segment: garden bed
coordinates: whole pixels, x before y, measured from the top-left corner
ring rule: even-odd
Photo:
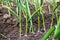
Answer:
[[[41,21],[40,27],[41,33],[36,31],[38,31],[37,25],[38,25],[37,21],[36,17],[37,19],[37,15],[36,14],[35,18],[33,18],[33,22],[34,30],[35,33],[28,33],[28,36],[24,36],[25,32],[25,19],[22,15],[22,28],[23,26],[22,31],[22,37],[20,37],[19,28],[18,24],[19,24],[17,19],[16,18],[16,17],[11,14],[10,17],[6,9],[5,8],[1,8],[3,9],[0,9],[0,33],[2,33],[2,36],[0,36],[0,40],[41,40],[41,39],[44,35],[45,33],[43,28],[42,19],[39,20]],[[47,14],[49,13],[45,14],[44,13],[45,23],[46,29],[48,32],[49,27],[50,29],[51,21],[51,15],[53,14]],[[56,16],[54,19],[54,24],[53,25],[57,24],[56,23]],[[51,40],[51,38],[50,36],[49,40]],[[52,36],[54,34],[50,35]],[[41,14],[40,17],[41,18]],[[36,20],[35,21],[35,19],[36,19]]]
[[[14,0],[16,1],[12,0],[0,0],[0,40],[60,40],[59,38],[60,36],[60,7],[59,9],[60,5],[60,1],[58,0],[50,0],[52,1],[44,0],[30,0],[32,1],[28,0]]]

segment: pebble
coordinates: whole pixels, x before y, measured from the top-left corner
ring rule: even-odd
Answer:
[[[8,14],[4,14],[3,17],[4,18],[10,18],[12,16]]]

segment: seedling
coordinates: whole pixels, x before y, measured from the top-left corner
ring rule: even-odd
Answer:
[[[36,10],[33,14],[32,14],[30,19],[29,20],[35,15],[38,14],[39,16],[39,13],[41,13],[43,22],[43,24],[45,32],[46,32],[45,26],[44,17],[43,5],[43,0],[35,0],[36,6],[35,4]],[[38,30],[41,30],[39,29],[40,27],[40,17],[38,16]],[[38,1],[39,1],[39,2],[38,3]]]
[[[60,6],[57,6],[57,4],[56,0],[53,0],[52,7],[52,18],[51,27],[53,24],[54,14],[56,11],[56,9]],[[58,21],[58,17],[56,12],[56,17]]]

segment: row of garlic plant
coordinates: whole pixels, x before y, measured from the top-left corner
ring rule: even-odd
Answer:
[[[56,40],[60,35],[60,31],[59,33],[60,29],[59,31],[60,28],[59,26],[60,24],[60,16],[58,20],[58,13],[57,15],[58,9],[60,6],[59,4],[58,6],[56,0],[53,0],[51,6],[52,4],[52,18],[51,27],[47,32],[42,39],[43,40],[47,40],[53,31],[54,33],[54,34],[52,38],[52,40]],[[53,15],[56,14],[57,24],[58,25],[53,26],[53,20],[55,16]]]
[[[24,0],[24,2],[22,0],[16,0],[16,3],[13,4],[16,4],[16,11],[13,11],[11,8],[11,7],[8,6],[10,4],[7,5],[2,7],[3,7],[7,8],[9,11],[12,12],[13,15],[16,16],[17,19],[18,19],[19,22],[19,32],[20,32],[20,37],[22,32],[22,13],[25,13],[26,14],[26,33],[25,33],[25,36],[27,36],[27,32],[28,32],[28,22],[30,22],[30,32],[32,30],[33,33],[33,23],[32,23],[32,18],[34,15],[38,14],[38,31],[40,31],[40,16],[39,15],[41,13],[42,16],[42,20],[43,20],[43,26],[44,26],[45,33],[46,32],[46,29],[45,29],[45,22],[44,22],[43,0],[34,0],[34,2],[35,3],[34,6],[35,6],[35,9],[34,12],[32,13],[32,16],[29,8],[29,3],[28,3],[28,0]],[[51,1],[54,3],[51,4],[52,5],[52,23],[51,23],[51,26],[52,28],[49,29],[49,31],[46,33],[46,35],[42,38],[42,40],[46,40],[49,36],[55,30],[55,27],[52,27],[53,24],[53,19],[54,19],[54,13],[58,11],[56,10],[59,7],[56,2],[55,2],[56,0]],[[56,14],[56,17],[58,22],[58,15]],[[8,3],[7,0],[6,0],[6,3]],[[3,1],[2,2],[3,3]],[[20,14],[18,15],[18,14]],[[50,5],[50,4],[49,4]],[[57,27],[56,27],[57,28]],[[53,39],[54,39],[54,38]]]
[[[18,12],[13,11],[10,7],[6,6],[2,6],[8,9],[10,11],[11,11],[14,16],[16,16],[17,20],[18,18],[20,28],[19,29],[20,35],[21,37],[22,27],[22,18],[21,20],[22,16],[22,13],[25,13],[26,15],[26,31],[25,35],[27,35],[28,30],[28,18],[32,17],[31,16],[30,10],[29,9],[28,0],[25,0],[25,3],[24,3],[20,0],[15,0],[18,2],[15,3],[18,8],[18,10],[17,8]],[[29,22],[30,22],[30,27],[32,27],[32,18]],[[25,4],[25,5],[24,6],[24,4]],[[19,15],[18,16],[18,14],[19,14]]]
[[[29,4],[28,4],[28,0],[25,0],[25,6],[24,3],[21,0],[17,0],[15,4],[16,4],[17,8],[19,8],[19,9],[17,9],[18,10],[17,12],[13,11],[10,7],[8,7],[8,4],[6,4],[6,6],[3,7],[6,7],[10,11],[12,12],[13,15],[15,15],[17,18],[19,22],[20,30],[19,31],[20,31],[20,35],[22,31],[21,32],[22,22],[21,22],[21,14],[22,12],[25,12],[26,15],[26,35],[27,35],[27,31],[28,31],[28,22],[30,22],[30,30],[32,30],[33,33],[33,25],[32,25],[32,18],[31,18],[31,13],[30,13]],[[40,10],[38,7],[35,12],[32,14],[32,16],[35,14]],[[6,3],[8,3],[8,0],[6,0]],[[39,25],[41,24],[38,21]],[[21,11],[18,13],[18,11]],[[39,20],[39,17],[38,20]],[[37,9],[39,9],[37,10]],[[18,15],[19,14],[19,15]],[[20,18],[19,18],[20,17]],[[29,18],[29,19],[28,19]],[[30,18],[31,18],[31,19]],[[30,19],[30,20],[29,19]],[[28,21],[29,20],[29,21]]]
[[[43,0],[30,0],[34,2],[30,2],[31,6],[33,4],[35,8],[34,12],[36,10],[39,12],[35,12],[32,14],[30,20],[34,15],[38,14],[38,33],[40,30],[40,15],[41,13],[43,22],[44,30],[46,32],[44,19],[44,13],[43,4]]]

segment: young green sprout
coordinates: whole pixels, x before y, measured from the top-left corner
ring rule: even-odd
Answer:
[[[22,33],[22,9],[21,8],[23,8],[23,6],[22,6],[23,4],[21,0],[16,0],[16,7],[17,9],[16,9],[16,13],[17,13],[16,15],[18,16],[18,21],[19,21],[19,32],[20,32],[20,38]],[[19,8],[19,9],[18,9]],[[19,14],[19,15],[18,15]]]
[[[38,33],[40,30],[40,12],[41,11],[37,12],[38,16]],[[40,1],[39,0],[35,0],[36,5],[35,6],[36,11],[40,6]]]
[[[35,6],[34,4],[36,11],[34,11],[34,12],[31,16],[31,18],[29,18],[28,22],[34,15],[38,14],[39,15],[40,12],[42,15],[43,24],[45,32],[46,32],[45,26],[44,17],[43,5],[41,4],[43,4],[43,0],[39,0],[35,0]],[[40,31],[40,17],[38,16],[38,31]],[[39,1],[40,3],[37,2]]]
[[[32,26],[32,20],[30,11],[29,7],[28,0],[26,0],[26,6],[25,4],[26,8],[25,11],[26,9],[26,36],[27,34],[28,29],[27,31],[28,28],[28,18],[31,18],[30,23],[30,31],[31,29],[33,32]]]
[[[40,12],[42,16],[43,24],[44,30],[46,33],[45,24],[44,19],[44,15],[43,4],[43,0],[40,0]]]
[[[51,27],[53,24],[54,14],[56,11],[56,17],[58,21],[57,9],[59,6],[58,4],[57,6],[57,1],[55,0],[53,0],[52,7],[52,18]]]
[[[47,0],[48,4],[49,13],[51,14],[52,13],[52,18],[51,27],[53,24],[54,14],[56,11],[56,17],[58,20],[57,11],[56,9],[58,8],[57,3],[57,1],[55,0],[50,0],[52,1]],[[50,10],[52,9],[52,11]],[[52,5],[52,8],[51,7]]]

